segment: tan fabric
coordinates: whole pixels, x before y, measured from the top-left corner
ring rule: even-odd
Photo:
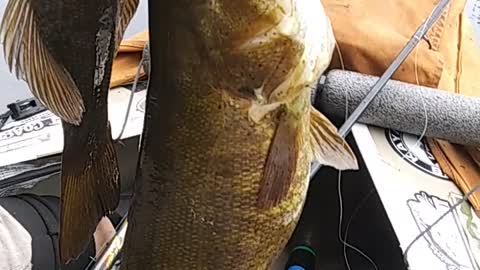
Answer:
[[[347,70],[353,70],[361,73],[379,76],[384,72],[411,37],[417,28],[429,14],[435,5],[434,1],[419,0],[415,1],[392,0],[322,0],[327,14],[330,18],[339,47]],[[443,71],[443,58],[435,48],[430,49],[427,41],[421,41],[418,46],[417,61],[417,66],[420,84],[433,87],[437,86]],[[393,79],[412,83],[416,82],[414,74],[415,53],[412,53],[401,66],[398,71],[394,74]],[[431,40],[438,40],[442,35],[443,27],[434,27],[430,32]],[[341,68],[338,56],[336,52],[330,68]],[[440,25],[446,20],[444,15],[440,20]]]
[[[448,22],[445,27],[445,37],[440,46],[440,51],[445,60],[445,71],[443,74],[438,87],[447,91],[459,93],[470,96],[480,96],[480,85],[478,82],[478,73],[480,66],[479,56],[480,50],[478,45],[474,38],[472,25],[467,16],[463,14],[465,0],[459,1],[452,1],[453,5],[449,14]]]
[[[127,84],[133,82],[139,64],[142,56],[144,46],[148,39],[148,32],[145,31],[137,34],[131,38],[122,41],[120,46],[119,51],[113,63],[111,80],[110,87],[112,88]],[[142,69],[140,74],[141,78],[145,76],[145,72]]]
[[[455,182],[464,193],[468,192],[478,184],[480,179],[480,171],[478,165],[466,149],[462,146],[450,143],[443,140],[428,139],[428,142],[433,154],[437,160],[445,174],[455,181]],[[476,210],[479,210],[480,200],[480,191],[476,191],[469,199]]]
[[[466,150],[470,155],[477,165],[480,167],[480,146],[465,146]]]
[[[480,69],[480,63],[479,59],[480,51],[474,39],[472,26],[468,18],[462,14],[464,5],[462,1],[454,1],[445,30],[445,35],[450,38],[441,43],[440,50],[445,59],[445,73],[444,71],[438,87],[447,91],[458,93],[470,96],[480,96],[480,85],[477,81],[478,73]],[[433,148],[438,145],[440,151],[434,156],[444,156],[447,158],[439,162],[441,168],[446,172],[452,172],[449,176],[454,180],[465,194],[480,183],[480,151],[479,147],[473,146],[463,146],[457,145],[441,140],[435,140],[435,144],[432,141],[428,144]],[[476,210],[480,210],[480,191],[470,197],[470,201]]]
[[[347,70],[351,70],[367,74],[379,76],[383,73],[419,26],[429,15],[438,1],[434,0],[420,0],[414,1],[392,0],[321,0],[332,22],[335,35]],[[419,84],[471,96],[480,96],[480,85],[475,78],[480,68],[480,63],[479,59],[480,51],[473,38],[472,26],[467,17],[463,15],[465,0],[453,0],[442,16],[428,33],[427,37],[428,41],[422,40],[415,51],[411,54],[394,75],[393,79],[416,84],[415,67],[415,54],[417,58],[417,65]],[[474,146],[468,147],[457,145],[441,140],[435,140],[429,139],[429,144],[435,157],[446,174],[456,182],[463,192],[467,192],[480,182],[480,149]],[[476,209],[480,209],[480,192],[476,192],[470,201]],[[330,68],[340,68],[339,58],[336,54]]]

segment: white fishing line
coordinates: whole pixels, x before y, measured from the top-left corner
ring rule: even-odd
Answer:
[[[441,220],[451,213],[460,205],[467,201],[469,197],[480,189],[480,184],[477,184],[464,195],[461,200],[449,207],[449,209],[437,219],[430,225],[429,225],[414,238],[408,245],[403,254],[404,264],[410,269],[408,261],[408,255],[410,251],[414,244],[428,233],[430,232],[432,228],[438,224]],[[423,131],[412,148],[412,149],[418,146],[419,144],[425,137],[429,122],[428,119],[428,111],[427,111],[423,93],[419,93],[422,103],[424,110],[424,115],[425,119]],[[420,86],[418,75],[418,47],[416,47],[415,52],[414,69],[416,82],[417,86]],[[433,10],[427,19],[427,20],[431,20]],[[471,261],[474,270],[475,268],[473,261]],[[403,154],[403,160],[406,156],[406,154]],[[406,152],[409,153],[410,149]]]
[[[346,251],[347,247],[352,249],[366,259],[373,266],[375,270],[379,270],[377,264],[367,254],[357,247],[347,242],[347,238],[348,232],[352,218],[358,211],[359,207],[352,213],[347,224],[345,235],[342,237],[341,233],[343,221],[343,199],[341,185],[341,171],[339,171],[338,176],[338,184],[337,188],[339,201],[339,217],[338,236],[339,240],[343,243],[343,253],[346,266],[347,266],[348,270],[352,270],[348,258]]]
[[[429,120],[428,113],[426,105],[425,98],[422,92],[423,91],[419,91],[419,98],[421,99],[423,107],[424,113],[424,126],[420,135],[413,146],[408,148],[406,153],[402,154],[402,158],[404,161],[408,153],[409,154],[414,154],[412,153],[411,153],[411,149],[415,149],[422,141],[425,137],[428,128]],[[415,50],[414,71],[415,72],[416,84],[419,88],[420,86],[418,75],[417,61],[418,53],[418,47],[416,47]]]
[[[424,126],[421,134],[418,138],[413,146],[414,147],[409,148],[405,154],[402,154],[402,159],[405,160],[406,156],[408,153],[412,154],[410,149],[413,149],[417,147],[422,141],[425,137],[428,127],[429,122],[428,113],[426,105],[425,98],[421,90],[419,93],[420,100],[421,99],[424,111]],[[416,83],[417,86],[420,87],[420,85],[418,73],[418,45],[417,45],[414,50],[415,50],[414,59],[414,71]],[[432,19],[433,13],[433,9],[430,14],[427,18],[427,21]],[[427,24],[423,25],[422,31],[425,31]]]
[[[142,56],[140,61],[135,75],[133,84],[129,98],[129,101],[127,106],[127,110],[125,116],[120,133],[114,141],[120,143],[120,140],[126,128],[127,122],[128,124],[128,119],[131,108],[133,101],[134,95],[137,89],[138,83],[140,76],[140,72],[142,68],[143,64],[145,60],[144,53],[142,53]],[[111,242],[116,236],[116,233],[113,238],[102,245],[99,253],[100,255],[104,253]],[[87,269],[89,269],[92,263],[96,263],[97,259],[94,257],[90,256],[91,261]],[[148,90],[148,85],[150,81],[150,74],[147,74],[147,88]],[[148,47],[148,43],[147,42],[144,47],[144,52],[147,45]],[[118,225],[115,229],[116,230],[118,229]]]
[[[454,205],[450,206],[448,210],[443,214],[434,222],[430,225],[429,225],[414,238],[409,244],[405,250],[403,254],[404,262],[408,269],[410,269],[408,262],[408,254],[414,244],[426,234],[431,231],[431,229],[439,223],[443,218],[451,213],[460,205],[467,201],[470,196],[478,190],[480,189],[480,184],[477,184],[456,203]],[[426,104],[424,98],[423,93],[420,94],[424,109],[425,121],[424,128],[422,133],[412,148],[416,148],[421,141],[422,141],[425,136],[428,126],[428,113],[426,108]],[[418,87],[420,85],[418,75],[417,59],[418,55],[418,47],[416,47],[414,66],[415,70],[415,78]],[[428,18],[429,20],[433,14],[431,13]],[[472,262],[473,270],[475,267]],[[407,153],[411,152],[409,149]],[[405,155],[402,156],[405,158]]]
[[[372,188],[370,191],[362,200],[357,206],[350,217],[348,221],[346,226],[344,238],[345,242],[346,242],[348,238],[348,234],[351,223],[358,212],[364,205],[370,197],[374,192],[376,188]],[[378,270],[378,268],[374,261],[364,253],[360,250],[355,247],[350,245],[349,247],[356,251],[356,252],[360,254],[372,264],[376,270]],[[348,244],[344,246],[344,254],[346,257],[346,248]]]
[[[119,142],[126,128],[127,122],[128,124],[128,119],[133,101],[135,92],[136,92],[139,79],[141,70],[144,62],[145,61],[145,57],[144,53],[146,50],[147,45],[148,47],[148,42],[146,42],[144,46],[144,50],[143,50],[141,59],[137,68],[136,74],[135,75],[133,84],[130,95],[129,100],[127,107],[127,109],[120,133],[114,141]],[[147,74],[147,90],[148,88],[148,84],[150,80],[150,74]]]
[[[414,244],[426,234],[430,232],[432,228],[438,224],[443,218],[451,213],[460,205],[467,201],[470,196],[474,193],[480,190],[480,184],[475,185],[470,191],[463,196],[462,199],[453,205],[449,207],[449,209],[443,214],[434,222],[430,225],[428,226],[415,237],[410,243],[405,250],[403,254],[404,260],[405,265],[410,269],[408,262],[408,254]],[[475,269],[475,267],[472,262],[473,269]]]
[[[480,183],[472,189],[458,202],[454,205],[444,214],[436,221],[417,236],[408,246],[404,253],[404,258],[406,265],[408,265],[407,258],[408,252],[413,244],[417,241],[428,232],[443,218],[454,210],[459,205],[467,200],[469,196],[475,192],[480,188]],[[428,114],[423,94],[420,94],[422,101],[424,110],[425,120],[424,124],[424,128],[420,136],[414,146],[415,147],[422,141],[425,136],[428,126]],[[339,172],[339,187],[340,215],[340,224],[343,218],[343,207],[341,197],[341,187],[340,183],[341,177],[341,172]],[[414,65],[415,67],[415,73],[417,85],[419,85],[417,65],[418,49],[417,49],[415,57],[415,61]],[[427,18],[422,32],[425,32],[427,26],[432,18],[435,8]],[[346,245],[347,244],[341,236],[341,223],[339,226],[339,237],[342,242]],[[348,269],[352,269],[350,267],[347,262]],[[348,110],[348,105],[346,111]],[[348,232],[347,229],[346,236]],[[337,47],[338,50],[338,44]]]
[[[352,270],[350,265],[346,251],[347,247],[350,248],[359,254],[367,260],[373,265],[374,269],[378,270],[376,263],[367,255],[357,247],[351,244],[346,241],[346,236],[348,233],[349,223],[346,228],[345,236],[342,237],[343,213],[343,198],[341,186],[342,175],[342,171],[339,170],[338,173],[337,190],[338,194],[339,206],[339,218],[338,233],[338,237],[339,241],[343,244],[343,254],[346,266],[347,266],[348,270]],[[345,72],[345,67],[342,54],[337,41],[335,41],[335,47],[338,53],[341,69]],[[345,93],[345,119],[348,119],[349,113],[349,106],[348,91],[346,88]]]

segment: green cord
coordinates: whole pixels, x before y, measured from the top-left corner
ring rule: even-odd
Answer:
[[[317,256],[314,250],[309,247],[305,246],[299,246],[295,247],[292,251],[293,252],[297,250],[301,250],[306,251],[311,254],[315,257]]]

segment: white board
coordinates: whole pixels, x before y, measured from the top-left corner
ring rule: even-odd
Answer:
[[[60,154],[63,149],[63,131],[60,119],[48,110],[41,113],[20,121],[11,122],[6,124],[0,131],[0,167],[36,159],[56,154]],[[113,138],[117,138],[124,122],[131,91],[125,88],[121,87],[110,91],[108,108],[112,131]],[[124,139],[140,135],[143,129],[143,122],[145,109],[146,89],[135,93],[126,127],[121,139]]]
[[[361,124],[357,124],[353,127],[352,132],[384,206],[403,251],[407,248],[414,238],[424,230],[461,198],[463,194],[451,180],[443,174],[426,144],[421,143],[414,147],[418,137],[384,129]],[[479,269],[480,257],[480,223],[469,203],[465,203],[440,221],[430,232],[413,244],[408,254],[408,262],[411,270],[439,269],[456,270]]]

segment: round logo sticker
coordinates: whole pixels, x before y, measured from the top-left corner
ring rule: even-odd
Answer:
[[[443,173],[440,167],[428,146],[423,140],[416,144],[418,140],[418,136],[407,134],[394,130],[386,129],[385,134],[388,142],[395,152],[408,163],[420,170],[432,176],[445,180],[449,180],[448,176]]]

